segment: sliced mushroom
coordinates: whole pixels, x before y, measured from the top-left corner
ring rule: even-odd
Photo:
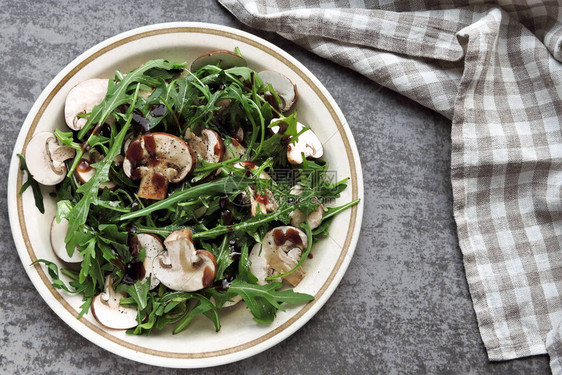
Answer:
[[[246,60],[242,57],[232,52],[224,50],[215,50],[204,54],[195,59],[191,65],[190,71],[194,72],[200,69],[205,66],[209,65],[213,65],[218,66],[222,69],[226,69],[239,66],[247,66]]]
[[[35,134],[28,144],[25,151],[25,157],[28,169],[35,180],[44,185],[54,185],[61,182],[65,177],[67,170],[64,160],[73,158],[75,154],[75,150],[68,146],[63,146],[59,145],[58,141],[54,134],[49,132],[42,132]]]
[[[302,155],[304,153],[305,158],[320,158],[323,154],[323,145],[313,131],[310,128],[298,136],[297,142],[293,144],[289,143],[287,147],[287,159],[292,164],[302,164],[303,160]],[[297,121],[297,133],[301,132],[305,126]],[[273,133],[277,133],[279,130],[279,126],[274,126],[270,128]],[[276,121],[275,119],[271,121]]]
[[[282,274],[292,270],[296,267],[301,257],[303,251],[308,245],[308,240],[306,234],[301,230],[291,226],[281,226],[268,231],[263,239],[262,243],[255,244],[249,256],[251,263],[250,270],[258,279],[258,284],[264,285],[268,282],[265,278]],[[288,275],[282,278],[286,280],[294,286],[298,285],[306,273],[301,267],[299,267]]]
[[[143,248],[145,251],[145,256],[142,265],[143,270],[140,280],[141,284],[145,282],[150,278],[150,289],[157,287],[161,282],[154,276],[153,267],[154,260],[158,255],[164,251],[164,246],[160,238],[154,234],[142,233],[132,237],[130,244],[131,253],[136,257]]]
[[[187,292],[196,291],[207,287],[211,285],[215,277],[217,265],[216,260],[212,253],[205,250],[196,250],[194,246],[191,232],[189,228],[173,232],[165,239],[164,244],[167,250],[155,258],[153,265],[153,270],[155,277],[159,279],[161,283],[174,290]]]
[[[69,265],[74,265],[78,264],[83,261],[83,256],[75,249],[71,257],[70,255],[69,257],[66,247],[65,239],[69,225],[69,223],[65,218],[61,219],[60,224],[54,217],[51,224],[50,237],[50,241],[53,251],[58,258]]]
[[[164,199],[167,195],[168,182],[177,183],[183,180],[193,169],[195,165],[195,157],[191,149],[185,141],[178,137],[167,133],[146,133],[129,144],[123,164],[123,169],[126,175],[134,180],[141,179],[138,193],[138,197],[156,200]]]
[[[308,222],[311,230],[315,229],[321,224],[323,216],[325,211],[324,207],[321,203],[315,210],[308,215]],[[291,221],[291,225],[296,227],[300,227],[300,224],[304,223],[307,219],[306,215],[300,210],[296,209],[290,213]]]
[[[266,70],[258,73],[259,76],[265,84],[269,84],[272,86],[276,93],[282,101],[282,103],[278,105],[273,105],[282,112],[288,111],[293,107],[297,100],[298,94],[296,85],[288,78],[284,75],[275,71]],[[272,94],[266,91],[266,94]],[[275,98],[271,99],[275,101]]]
[[[224,159],[225,160],[229,160],[235,158],[240,158],[246,153],[246,149],[237,139],[233,138],[232,137],[231,142],[231,143],[225,146]]]
[[[301,223],[305,222],[308,218],[308,223],[311,229],[314,229],[318,227],[322,221],[325,209],[321,203],[317,208],[306,217],[305,213],[298,209],[296,209],[289,214],[291,218],[291,225],[299,228]],[[302,186],[297,184],[291,188],[290,194],[299,196],[302,195],[303,190]]]
[[[92,299],[91,310],[94,317],[100,324],[107,328],[117,330],[124,330],[137,326],[137,308],[122,306],[120,303],[121,298],[126,298],[125,294],[119,292],[115,292],[113,288],[113,280],[110,275],[106,277],[105,292],[99,294]]]
[[[108,87],[109,79],[89,79],[82,82],[72,88],[67,95],[65,105],[65,121],[69,128],[76,131],[81,129],[86,123],[88,119],[79,117],[77,115],[90,113],[94,107],[103,101],[106,95]]]
[[[207,129],[201,130],[201,136],[197,136],[188,128],[185,134],[185,139],[187,143],[195,153],[198,156],[207,162],[212,163],[218,163],[221,159],[224,153],[224,146],[221,138],[215,130]]]
[[[77,166],[74,173],[78,180],[82,183],[87,183],[95,174],[97,170],[90,165],[97,163],[104,158],[99,152],[94,149],[84,153]],[[100,185],[99,189],[102,190],[105,188],[112,190],[116,188],[116,184],[112,181],[108,181],[101,184]]]

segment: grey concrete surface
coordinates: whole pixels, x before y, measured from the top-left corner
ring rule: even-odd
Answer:
[[[0,81],[2,85],[0,104],[0,163],[5,166],[9,162],[15,140],[26,115],[43,88],[65,65],[86,49],[113,35],[139,26],[170,21],[201,21],[233,26],[261,36],[288,51],[312,71],[328,89],[339,104],[354,133],[362,160],[365,179],[365,212],[361,238],[350,266],[341,284],[323,309],[304,327],[281,344],[257,356],[229,365],[197,371],[163,369],[135,363],[112,354],[84,339],[67,326],[48,308],[27,278],[12,241],[6,206],[7,168],[0,168],[0,228],[2,261],[0,267],[0,374],[176,374],[180,373],[215,374],[418,374],[423,373],[512,374],[549,373],[546,356],[499,363],[489,363],[480,337],[467,286],[453,218],[450,179],[450,121],[368,80],[356,73],[321,59],[276,35],[250,29],[242,25],[216,2],[177,0],[142,2],[127,0],[109,4],[96,1],[17,1],[0,0]]]

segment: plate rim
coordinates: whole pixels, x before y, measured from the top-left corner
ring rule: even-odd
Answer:
[[[310,320],[327,301],[339,284],[349,265],[358,240],[363,214],[364,198],[362,170],[357,147],[348,124],[340,109],[328,91],[308,69],[285,51],[269,42],[253,34],[230,27],[216,24],[195,22],[171,22],[149,25],[129,30],[104,40],[82,53],[63,68],[50,82],[35,101],[22,126],[13,149],[8,180],[8,207],[11,230],[20,260],[35,288],[51,309],[72,329],[91,342],[113,353],[138,362],[166,367],[181,368],[198,368],[222,365],[244,359],[266,350],[286,339]],[[283,62],[310,85],[331,114],[342,137],[351,166],[351,173],[356,182],[352,186],[352,199],[359,198],[361,202],[351,209],[350,222],[342,252],[328,278],[315,295],[316,299],[305,305],[280,326],[267,332],[258,338],[237,346],[210,352],[196,353],[181,353],[165,352],[132,344],[115,337],[85,319],[78,320],[71,316],[69,321],[67,312],[75,311],[64,298],[61,293],[52,287],[49,279],[40,265],[26,266],[26,254],[33,262],[34,252],[27,235],[21,197],[17,192],[22,183],[22,179],[16,154],[23,151],[50,100],[70,78],[86,65],[99,56],[119,46],[135,40],[165,33],[189,33],[191,32],[216,34],[234,38],[258,48]]]

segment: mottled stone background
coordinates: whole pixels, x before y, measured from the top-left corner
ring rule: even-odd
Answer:
[[[63,67],[86,49],[111,36],[139,26],[170,21],[201,21],[233,26],[259,35],[291,53],[317,76],[338,102],[352,129],[360,152],[365,180],[365,210],[361,238],[350,266],[338,289],[319,313],[299,331],[279,345],[255,357],[229,365],[197,371],[168,370],[137,364],[109,353],[81,337],[62,322],[44,303],[27,277],[17,255],[10,232],[6,202],[7,168],[0,168],[1,192],[0,236],[5,240],[1,243],[0,282],[0,374],[147,374],[151,373],[248,374],[495,373],[545,373],[549,371],[547,357],[542,357],[490,364],[481,341],[466,282],[453,219],[450,179],[450,121],[368,80],[356,73],[319,58],[278,36],[245,27],[214,1],[163,1],[139,2],[131,0],[102,4],[98,1],[17,1],[0,0],[0,72],[2,92],[0,102],[0,163],[8,165],[21,124],[40,92]]]

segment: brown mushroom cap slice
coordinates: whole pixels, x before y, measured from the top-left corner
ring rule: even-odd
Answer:
[[[56,185],[62,181],[66,175],[67,169],[64,161],[74,157],[75,151],[71,147],[59,145],[58,141],[54,134],[50,132],[41,132],[34,135],[28,144],[25,151],[25,157],[28,169],[31,174],[36,181],[44,185]]]
[[[145,250],[145,257],[143,263],[145,273],[144,277],[140,281],[143,283],[150,278],[150,290],[156,287],[161,283],[155,276],[153,270],[153,266],[154,260],[158,255],[164,251],[164,246],[160,238],[153,234],[142,233],[137,235],[136,234],[137,241],[140,248]]]
[[[200,136],[195,135],[190,129],[187,129],[184,137],[188,145],[189,145],[196,155],[200,157],[207,162],[212,163],[218,163],[221,159],[224,153],[224,145],[222,139],[216,131],[209,129],[203,129]]]
[[[76,131],[81,129],[87,123],[87,118],[81,118],[77,116],[81,114],[90,113],[94,107],[103,101],[106,95],[108,87],[109,79],[89,79],[82,82],[72,88],[67,95],[65,103],[65,121],[69,128]]]
[[[306,131],[299,135],[297,142],[288,144],[287,149],[287,159],[292,164],[302,164],[303,160],[302,153],[304,153],[305,158],[320,158],[323,154],[323,145],[313,131],[309,127]],[[305,126],[299,122],[297,122],[297,133],[301,132]],[[270,128],[273,133],[277,133],[279,130],[279,126],[274,126]],[[272,122],[277,120],[273,119]]]
[[[215,277],[217,265],[216,260],[212,253],[204,250],[196,250],[193,243],[191,232],[189,228],[173,232],[165,239],[164,244],[167,250],[154,259],[153,270],[155,277],[159,279],[161,283],[174,290],[179,291],[191,292],[205,288],[211,285]]]
[[[83,261],[83,256],[75,249],[71,257],[70,255],[69,257],[66,247],[65,239],[69,225],[69,223],[65,218],[61,219],[60,224],[54,217],[51,224],[50,237],[50,241],[53,251],[58,258],[62,261],[69,264],[77,264]]]
[[[218,66],[222,69],[226,69],[239,66],[247,66],[246,60],[242,57],[232,52],[224,50],[217,50],[208,52],[200,56],[192,62],[190,70],[194,72],[198,70],[207,65],[213,65]]]
[[[283,112],[289,111],[293,107],[297,100],[298,94],[296,85],[288,78],[284,75],[276,71],[266,70],[258,73],[259,76],[265,84],[270,84],[273,88],[278,96],[281,98],[282,102],[279,106],[279,110]]]
[[[122,293],[113,291],[113,281],[111,276],[107,276],[106,281],[105,291],[99,294],[92,299],[91,310],[94,317],[100,324],[107,328],[117,330],[124,330],[137,326],[137,309],[132,307],[120,306],[120,299],[126,297],[126,295]]]
[[[169,133],[146,133],[130,143],[123,162],[123,169],[126,175],[134,180],[141,179],[138,193],[138,197],[156,200],[165,199],[169,182],[176,183],[182,181],[193,169],[195,165],[195,158],[190,146],[182,139]]]
[[[104,158],[94,149],[84,153],[77,166],[74,172],[74,174],[78,180],[82,183],[86,183],[95,175],[96,171],[91,165],[99,161]],[[105,188],[112,190],[116,188],[116,184],[112,181],[108,181],[101,184],[100,185],[99,189],[102,190]]]
[[[269,231],[265,235],[261,244],[255,244],[249,256],[251,263],[250,270],[258,279],[258,284],[265,285],[267,277],[283,274],[295,268],[299,261],[303,251],[308,245],[308,240],[306,234],[301,230],[292,226],[280,226]],[[294,286],[298,285],[304,276],[306,272],[299,266],[294,272],[282,278]]]

